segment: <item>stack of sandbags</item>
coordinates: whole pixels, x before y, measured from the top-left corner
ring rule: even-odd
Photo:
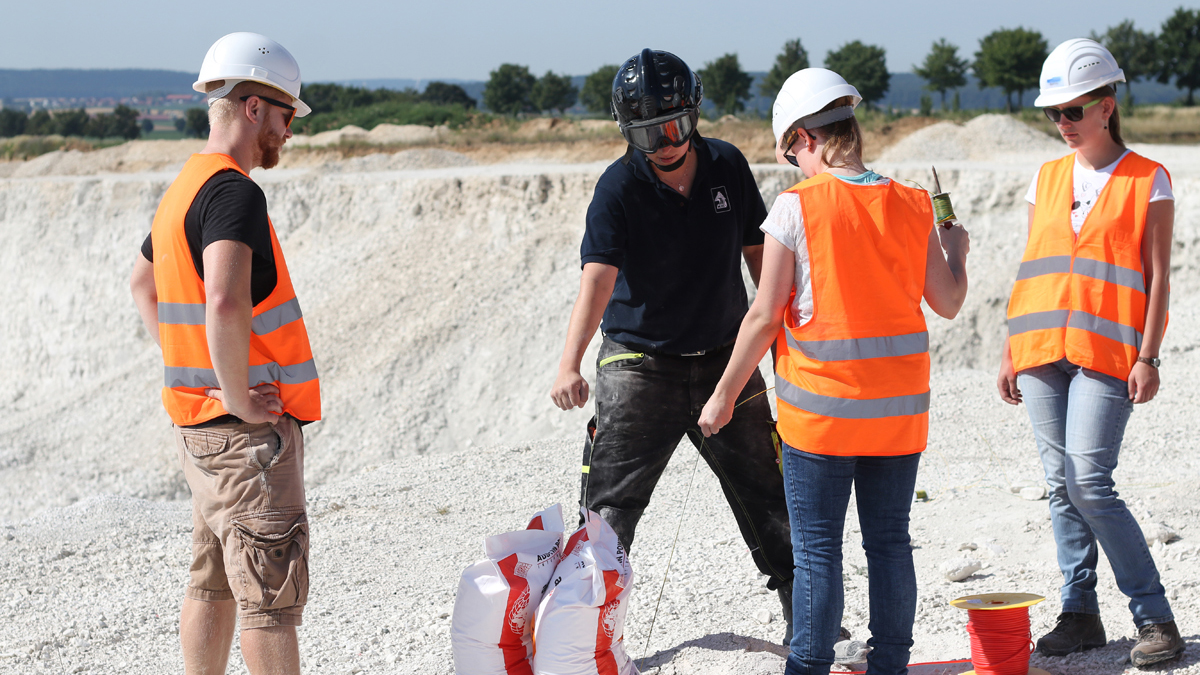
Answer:
[[[596,513],[587,511],[585,524],[569,538],[549,590],[538,609],[535,625],[536,652],[533,663],[534,675],[636,675],[638,671],[624,649],[623,636],[625,615],[633,586],[633,572],[624,550],[612,528]]]
[[[452,652],[457,675],[531,675],[533,617],[555,572],[563,552],[564,525],[560,505],[556,505],[534,515],[526,530],[506,533],[487,538],[484,547],[486,559],[465,569],[460,580],[451,625]]]

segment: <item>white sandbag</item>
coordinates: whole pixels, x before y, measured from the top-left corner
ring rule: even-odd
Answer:
[[[460,580],[451,623],[451,636],[454,665],[457,675],[531,675],[533,617],[562,556],[564,531],[561,505],[555,505],[534,515],[526,530],[506,533],[486,538],[484,547],[486,559],[466,568]]]
[[[536,652],[533,661],[534,675],[636,675],[638,671],[625,651],[623,640],[625,616],[633,585],[634,576],[625,551],[611,527],[596,513],[588,511],[586,523],[569,538],[551,585],[538,610],[535,625]]]

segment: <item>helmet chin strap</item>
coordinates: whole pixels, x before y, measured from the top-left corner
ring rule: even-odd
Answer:
[[[686,152],[676,161],[666,165],[655,162],[651,160],[647,157],[648,161],[660,170],[667,173],[673,172],[682,166],[691,150],[689,146],[688,152]]]

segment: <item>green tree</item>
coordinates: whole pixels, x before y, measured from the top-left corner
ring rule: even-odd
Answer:
[[[147,135],[153,132],[155,126],[153,121],[149,119],[142,119],[140,124],[141,126],[142,133]]]
[[[734,114],[744,109],[744,101],[750,98],[750,90],[753,78],[741,69],[736,53],[728,53],[708,63],[699,72],[705,92],[721,114]]]
[[[579,101],[589,111],[595,113],[610,113],[611,98],[613,82],[619,69],[618,65],[611,64],[602,66],[587,76],[579,93]]]
[[[933,43],[931,50],[920,67],[914,65],[913,72],[926,81],[925,89],[938,92],[941,98],[941,109],[946,110],[946,95],[947,91],[966,85],[965,74],[969,66],[968,60],[958,57],[958,47],[949,43],[943,38]]]
[[[81,108],[77,110],[69,110],[58,113],[53,116],[55,132],[63,136],[83,136],[90,118],[85,109]]]
[[[484,105],[493,112],[500,114],[515,115],[522,112],[529,112],[533,110],[532,91],[537,79],[529,71],[528,67],[508,63],[500,65],[496,70],[490,72],[483,94]]]
[[[23,134],[25,133],[28,117],[25,113],[12,109],[4,109],[0,111],[0,137],[11,137]]]
[[[132,140],[140,137],[142,129],[138,122],[139,115],[138,111],[122,104],[117,106],[114,110],[111,117],[111,129],[112,135],[121,137],[127,140]]]
[[[54,120],[47,110],[42,109],[35,112],[27,120],[25,133],[32,135],[49,135],[56,132]]]
[[[541,111],[550,110],[557,110],[559,115],[566,109],[574,105],[578,97],[579,89],[573,86],[570,76],[564,75],[557,75],[548,70],[544,75],[535,82],[531,94],[531,101],[535,110]]]
[[[760,94],[766,97],[773,97],[777,95],[788,77],[798,71],[809,67],[809,61],[808,56],[799,39],[786,41],[782,52],[778,54],[772,67],[759,86]]]
[[[208,111],[203,108],[189,108],[186,113],[186,118],[185,129],[189,137],[193,135],[200,138],[206,138],[209,133],[209,124]]]
[[[1170,83],[1173,77],[1176,88],[1187,90],[1186,106],[1195,106],[1194,91],[1200,87],[1200,10],[1187,10],[1180,6],[1163,24],[1157,44],[1157,80],[1162,83]]]
[[[185,118],[181,117],[174,118],[174,126],[178,132],[184,132],[186,128],[187,123]]]
[[[1005,92],[1008,112],[1014,111],[1012,93],[1017,93],[1017,109],[1021,104],[1021,98],[1025,90],[1037,88],[1042,65],[1048,54],[1046,41],[1040,32],[1021,28],[996,30],[981,39],[979,51],[975,55],[973,67],[981,89],[987,87],[999,87]]]
[[[473,109],[477,107],[477,101],[471,97],[467,93],[461,86],[438,81],[428,83],[421,95],[421,100],[438,105],[458,105],[468,109]]]
[[[1155,73],[1155,39],[1152,34],[1136,29],[1132,20],[1126,20],[1115,26],[1111,27],[1101,36],[1092,31],[1091,38],[1105,46],[1113,55],[1126,76],[1126,89],[1125,104],[1131,107],[1133,103],[1131,83]]]
[[[888,91],[890,84],[890,76],[886,64],[886,54],[884,48],[873,45],[865,45],[861,41],[855,40],[827,53],[825,60],[825,67],[839,74],[858,90],[864,102],[870,104],[881,99]]]

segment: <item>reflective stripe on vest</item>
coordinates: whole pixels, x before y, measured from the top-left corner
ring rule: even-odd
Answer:
[[[163,403],[173,422],[181,426],[194,425],[226,414],[221,402],[206,395],[206,389],[219,387],[208,350],[206,331],[206,296],[204,283],[195,269],[185,231],[185,217],[201,187],[213,176],[223,171],[242,171],[230,157],[218,154],[192,155],[165,194],[155,215],[152,231],[155,284],[158,295],[159,332],[164,364]],[[284,412],[306,422],[320,419],[320,394],[318,378],[303,317],[274,227],[267,219],[277,280],[274,290],[252,309],[247,388],[268,382],[277,385]]]
[[[288,366],[281,366],[275,362],[249,366],[248,388],[252,388],[261,384],[277,382],[281,384],[292,385],[303,384],[317,379],[317,372],[313,360]],[[214,369],[180,367],[165,367],[164,386],[171,388],[177,387],[198,388],[215,388],[219,386]]]
[[[1070,222],[1073,188],[1074,154],[1048,163],[1041,167],[1029,241],[1013,287],[1008,310],[1009,344],[1015,370],[1019,371],[1066,358],[1072,363],[1126,380],[1142,344],[1147,300],[1141,253],[1147,207],[1154,177],[1160,165],[1131,152],[1120,161],[1076,237]]]
[[[927,440],[929,401],[929,338],[921,307],[928,239],[933,223],[932,207],[925,193],[893,183],[851,187],[824,173],[788,190],[798,195],[810,253],[814,316],[798,327],[789,308],[776,345],[776,393],[780,434],[791,448],[823,455],[900,455],[923,451]]]
[[[256,335],[267,335],[283,326],[303,318],[298,299],[294,298],[280,305],[252,318],[252,332]],[[174,303],[158,302],[159,323],[179,325],[206,325],[206,305],[202,303]]]

